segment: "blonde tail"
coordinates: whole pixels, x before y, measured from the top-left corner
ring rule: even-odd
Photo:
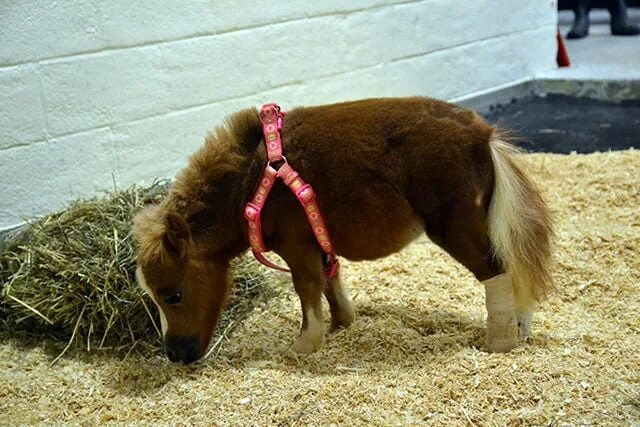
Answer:
[[[550,272],[553,230],[551,216],[539,192],[525,174],[517,161],[519,150],[496,135],[489,143],[495,172],[494,192],[489,206],[488,223],[488,232],[497,258],[511,278],[515,293],[516,310],[520,323],[521,335],[528,335],[532,314],[540,303],[553,291],[554,286]],[[522,325],[523,321],[529,325]]]

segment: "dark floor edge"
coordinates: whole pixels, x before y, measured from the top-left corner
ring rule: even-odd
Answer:
[[[532,79],[493,91],[463,99],[457,102],[460,106],[476,110],[481,114],[485,114],[491,111],[498,105],[504,105],[531,96],[543,96],[547,94],[558,94],[618,103],[624,101],[640,99],[640,80],[578,80],[556,79]]]

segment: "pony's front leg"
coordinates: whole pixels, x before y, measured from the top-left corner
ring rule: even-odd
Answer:
[[[507,352],[516,346],[517,341],[517,337],[514,288],[509,274],[505,273],[484,281],[487,313],[487,320],[486,343],[487,349],[491,352]]]
[[[325,335],[325,329],[322,306],[322,297],[326,284],[320,256],[314,257],[305,256],[301,254],[300,258],[289,262],[291,269],[294,287],[300,299],[302,312],[302,324],[300,334],[293,346],[293,350],[299,353],[310,353],[314,352],[322,345]]]

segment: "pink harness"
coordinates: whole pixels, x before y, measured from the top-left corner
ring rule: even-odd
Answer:
[[[316,200],[316,195],[312,187],[302,179],[287,161],[282,152],[281,128],[285,114],[276,103],[262,105],[261,113],[264,138],[267,150],[268,161],[253,198],[245,207],[244,215],[248,223],[249,242],[255,258],[263,264],[271,268],[289,273],[289,269],[276,265],[264,257],[263,253],[268,251],[263,239],[261,224],[261,211],[277,178],[281,178],[294,194],[302,206],[318,243],[324,252],[323,257],[324,270],[326,277],[331,278],[335,277],[339,269],[338,259],[332,247],[331,241]]]

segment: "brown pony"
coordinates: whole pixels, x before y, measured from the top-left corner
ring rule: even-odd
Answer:
[[[486,344],[489,351],[504,352],[516,346],[518,322],[523,338],[529,335],[533,310],[554,287],[549,272],[552,230],[550,217],[542,199],[517,162],[517,150],[503,140],[500,134],[475,113],[444,102],[425,98],[400,99],[374,99],[290,110],[285,118],[282,131],[284,153],[289,162],[314,189],[337,255],[353,260],[372,260],[397,252],[423,232],[484,282],[488,315]],[[139,244],[137,278],[160,309],[166,353],[172,361],[192,362],[204,354],[229,290],[228,270],[230,261],[249,248],[243,209],[252,196],[267,160],[258,110],[249,108],[232,115],[224,126],[207,136],[204,146],[191,157],[189,166],[179,173],[165,201],[142,211],[134,220],[134,234]],[[295,196],[279,181],[274,187],[263,211],[263,231],[266,244],[283,258],[291,269],[293,283],[302,305],[302,328],[293,348],[300,353],[314,352],[323,343],[325,331],[321,298],[324,293],[330,308],[332,329],[348,326],[354,319],[354,309],[339,276],[328,280],[323,273],[323,253]]]

